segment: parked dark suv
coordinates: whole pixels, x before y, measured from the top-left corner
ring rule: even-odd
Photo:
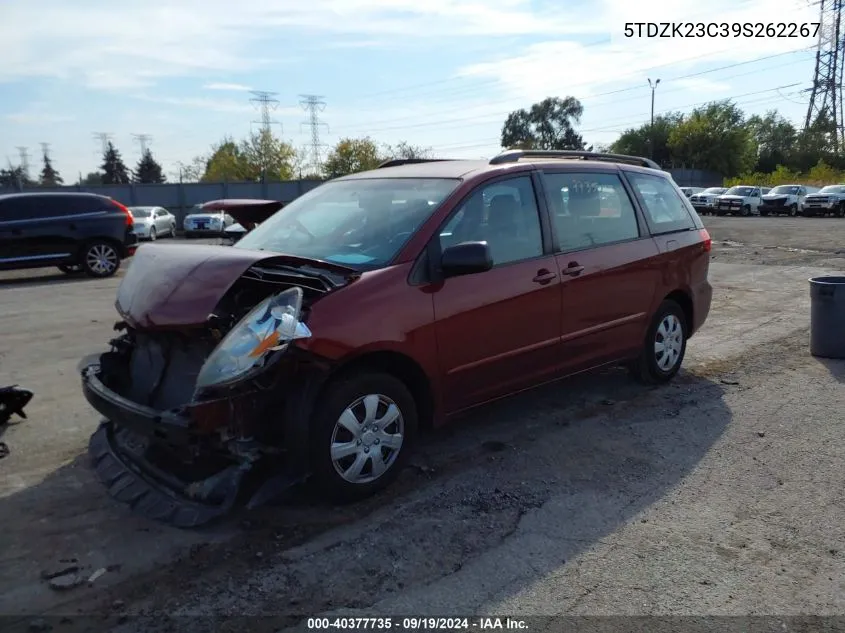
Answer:
[[[125,206],[108,197],[87,193],[19,193],[0,196],[0,270],[7,270],[56,266],[65,273],[83,271],[93,277],[109,277],[118,270],[121,260],[133,254],[138,242],[133,230],[133,218]]]
[[[708,278],[711,240],[695,210],[669,175],[647,159],[607,154],[511,151],[489,160],[391,161],[382,168],[330,181],[294,200],[231,246],[147,245],[139,250],[118,291],[116,306],[121,316],[111,351],[81,361],[82,387],[88,402],[107,419],[91,437],[90,450],[97,471],[113,495],[149,516],[181,526],[198,525],[224,513],[247,494],[254,500],[309,475],[329,496],[350,501],[387,486],[407,461],[421,427],[439,426],[458,412],[556,379],[609,364],[626,363],[637,378],[650,383],[668,382],[680,368],[688,341],[709,315],[712,291]]]

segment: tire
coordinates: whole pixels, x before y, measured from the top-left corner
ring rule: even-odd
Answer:
[[[348,503],[368,497],[391,484],[405,465],[414,447],[418,424],[416,403],[411,393],[402,381],[388,374],[363,371],[338,378],[327,386],[311,422],[310,459],[315,482],[323,495],[335,502]],[[395,455],[381,443],[377,433],[369,431],[361,435],[354,435],[339,423],[340,417],[349,415],[348,410],[352,410],[353,422],[367,421],[364,400],[378,395],[376,414],[386,415],[386,406],[394,405],[400,413],[398,420],[388,424],[388,429],[393,437],[401,429],[402,440]],[[377,450],[382,457],[382,463],[388,467],[379,477],[372,479],[374,463],[372,457]],[[349,469],[361,459],[360,481],[353,482],[339,471]],[[347,444],[350,451],[346,456],[337,456],[337,467],[331,451],[332,444]],[[359,447],[370,443],[370,449],[366,453]]]
[[[684,312],[680,305],[672,300],[664,300],[658,308],[648,329],[640,357],[630,365],[632,375],[640,382],[647,384],[662,384],[670,381],[678,372],[684,359],[689,328]],[[656,344],[663,341],[667,326],[670,333],[674,332],[675,345],[673,347],[675,354],[672,364],[664,367],[658,358]],[[673,323],[678,327],[679,331],[674,328]]]
[[[769,215],[769,211],[767,210],[762,210],[758,213],[763,217],[768,217]]]
[[[69,275],[82,273],[82,268],[78,265],[72,264],[74,265],[59,265],[58,269],[62,272]]]
[[[750,215],[750,206],[748,205],[743,205],[741,209],[740,214],[742,217],[746,217]]]
[[[798,204],[794,204],[790,206],[789,211],[789,216],[792,217],[796,217],[798,214]]]
[[[842,203],[838,208],[835,216],[840,218],[845,217],[845,203]]]
[[[170,237],[175,238],[176,238],[177,234],[177,232],[176,234],[177,229],[175,224],[171,224],[170,231]]]
[[[151,226],[149,234],[149,237],[150,241],[155,241],[157,238],[157,232],[155,226]]]
[[[84,249],[81,260],[81,267],[88,276],[96,278],[105,278],[110,277],[116,273],[120,266],[121,260],[118,250],[112,243],[104,240],[95,240],[87,244]]]

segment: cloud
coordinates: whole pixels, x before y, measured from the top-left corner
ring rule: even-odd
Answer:
[[[811,47],[816,43],[814,38],[739,37],[683,38],[651,38],[625,37],[625,23],[671,22],[733,24],[758,23],[762,16],[777,16],[776,21],[806,23],[818,20],[816,10],[791,0],[710,0],[705,8],[695,0],[676,0],[671,3],[654,0],[594,0],[590,17],[579,26],[582,31],[611,37],[603,42],[599,37],[587,44],[572,40],[550,40],[534,42],[516,56],[510,52],[487,62],[467,65],[459,70],[458,76],[493,79],[510,95],[520,95],[527,103],[552,95],[574,94],[583,97],[622,83],[639,82],[645,85],[648,77],[662,77],[662,88],[672,79],[701,64],[724,65]],[[698,89],[688,83],[686,87]]]
[[[235,83],[209,83],[202,86],[207,90],[224,91],[247,92],[252,90],[251,86]]]
[[[37,5],[24,3],[5,3],[0,28],[0,48],[4,61],[0,69],[0,82],[39,76],[79,82],[96,89],[118,89],[153,85],[158,78],[217,73],[246,73],[278,61],[262,59],[259,52],[284,41],[285,31],[293,37],[320,35],[334,38],[351,37],[348,46],[367,46],[379,42],[392,45],[404,41],[451,37],[521,35],[562,35],[578,22],[578,12],[533,9],[531,0],[314,0],[304,3],[293,0],[252,0],[233,9],[225,0],[183,0],[176,4],[169,0],[130,0],[110,5],[106,12],[102,0],[45,0]]]

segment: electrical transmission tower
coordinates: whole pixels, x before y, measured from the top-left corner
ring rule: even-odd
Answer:
[[[28,148],[24,146],[18,146],[15,148],[19,151],[20,165],[21,171],[25,178],[29,178],[29,157]]]
[[[311,165],[315,173],[319,174],[322,169],[321,149],[326,146],[320,142],[320,129],[324,127],[329,130],[328,125],[320,120],[319,113],[325,110],[326,104],[321,95],[300,95],[302,99],[300,103],[309,115],[309,119],[302,125],[308,125],[310,129],[311,139]]]
[[[152,140],[152,136],[148,134],[132,134],[132,137],[139,143],[142,157],[147,153],[148,143]]]
[[[830,148],[837,153],[845,149],[845,119],[843,115],[842,86],[845,63],[845,24],[841,23],[845,0],[819,0],[820,10],[820,24],[814,78],[805,123],[805,130],[819,120],[830,121]]]
[[[44,158],[49,160],[50,156],[50,143],[46,142],[41,142],[40,144]]]
[[[281,130],[281,123],[271,118],[271,112],[278,108],[279,102],[274,96],[278,93],[265,91],[250,91],[254,96],[250,101],[258,106],[261,114],[261,121],[254,121],[251,123],[259,123],[263,132],[270,132],[273,125],[279,125]]]
[[[104,155],[108,149],[109,144],[113,135],[111,133],[101,132],[97,132],[92,135],[94,139],[100,142],[101,146],[101,151]]]

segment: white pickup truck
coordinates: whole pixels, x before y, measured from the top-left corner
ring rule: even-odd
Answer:
[[[791,184],[775,186],[769,193],[762,196],[762,203],[759,207],[759,211],[761,216],[776,215],[782,215],[797,216],[802,208],[805,198],[808,194],[817,192],[819,188],[802,185]]]
[[[805,198],[801,207],[801,214],[806,217],[817,216],[825,216],[829,214],[839,217],[845,217],[845,185],[841,184],[837,185],[828,185],[813,193],[809,193]]]
[[[723,194],[717,197],[715,204],[715,211],[717,215],[722,216],[729,214],[734,214],[744,216],[755,215],[759,215],[759,208],[761,204],[763,194],[769,190],[762,190],[761,187],[740,185],[732,187]]]
[[[724,194],[727,189],[723,187],[711,187],[699,192],[691,195],[690,200],[694,208],[701,215],[715,212],[715,204],[718,196]]]

